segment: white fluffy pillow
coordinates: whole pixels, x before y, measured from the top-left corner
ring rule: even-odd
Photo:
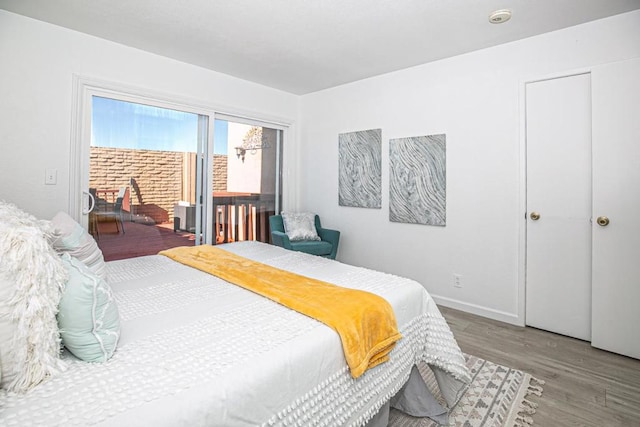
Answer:
[[[12,204],[0,201],[0,370],[2,371],[1,388],[17,392],[25,392],[47,378],[64,369],[64,363],[59,359],[60,351],[60,339],[56,319],[56,315],[62,289],[68,278],[68,274],[60,258],[50,245],[48,239],[51,233],[48,222],[38,220],[31,215],[24,212]]]
[[[66,213],[61,211],[50,221],[54,230],[54,237],[52,241],[54,249],[61,253],[67,253],[82,262],[95,274],[103,279],[106,279],[106,267],[103,255],[92,236],[79,224],[71,217]]]
[[[317,241],[321,240],[317,233],[315,225],[315,214],[311,213],[296,213],[282,212],[282,216],[285,232],[291,241],[312,240]]]

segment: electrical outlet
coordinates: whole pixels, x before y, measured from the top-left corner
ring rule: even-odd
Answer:
[[[57,183],[57,169],[46,169],[45,172],[45,185],[56,185]]]
[[[456,288],[462,288],[462,282],[463,276],[459,274],[453,274],[453,286]]]

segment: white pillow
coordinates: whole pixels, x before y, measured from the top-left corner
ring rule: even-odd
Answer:
[[[102,278],[106,280],[106,268],[103,255],[92,236],[79,224],[71,217],[67,213],[60,211],[51,221],[54,232],[54,237],[52,241],[53,246],[58,252],[63,253],[67,252],[73,257],[79,260],[89,267],[92,272]]]
[[[282,212],[282,215],[285,232],[291,241],[297,241],[306,240],[317,241],[321,240],[317,233],[315,225],[315,214],[311,213],[294,213]]]
[[[58,256],[49,243],[51,232],[47,221],[40,221],[11,204],[0,201],[0,368],[2,372],[1,388],[16,392],[25,392],[49,377],[64,369],[65,364],[59,359],[60,351],[60,338],[57,325],[56,316],[62,289],[68,278],[67,272]]]
[[[120,323],[118,309],[110,287],[105,280],[92,273],[85,264],[65,253],[62,259],[69,273],[69,280],[66,285],[59,305],[58,324],[63,345],[79,359],[90,362],[105,362],[114,354],[120,334]]]

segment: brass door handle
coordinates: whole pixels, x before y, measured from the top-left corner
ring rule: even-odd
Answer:
[[[537,212],[531,212],[530,214],[530,218],[535,221],[540,219],[540,214]]]
[[[610,220],[605,216],[601,216],[597,218],[597,224],[603,227],[608,225],[610,222]]]

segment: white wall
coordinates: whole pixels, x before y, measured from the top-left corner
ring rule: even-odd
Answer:
[[[515,323],[523,322],[519,290],[520,224],[524,217],[521,183],[523,175],[521,167],[521,90],[525,80],[640,56],[640,10],[559,31],[392,73],[304,96],[301,101],[300,208],[320,213],[324,226],[338,228],[342,232],[338,258],[343,261],[410,277],[420,281],[440,303]],[[388,139],[393,138],[425,135],[445,133],[447,146],[447,226],[439,227],[389,222]],[[383,205],[381,210],[338,207],[338,133],[383,128]],[[463,288],[452,288],[453,273],[463,274]]]
[[[75,74],[176,95],[236,111],[253,112],[257,118],[302,118],[297,130],[300,141],[300,164],[285,172],[285,180],[297,182],[300,188],[299,208],[319,212],[324,225],[342,230],[339,260],[411,277],[423,283],[439,302],[509,321],[516,321],[520,315],[518,290],[519,226],[524,214],[520,197],[521,89],[524,80],[605,63],[640,56],[640,11],[634,12],[366,80],[300,97],[0,10],[0,198],[13,202],[43,219],[69,207],[69,179],[72,108],[72,75]],[[388,219],[388,139],[438,133],[447,134],[447,227],[390,223]],[[383,208],[379,210],[338,207],[338,133],[382,127],[383,131]],[[58,169],[58,185],[44,186],[45,168]],[[452,288],[452,273],[463,274],[463,289]],[[296,150],[295,141],[285,141],[286,150]]]
[[[244,160],[237,157],[235,147],[242,146],[245,136],[253,126],[238,123],[229,122],[228,127],[228,164],[227,191],[232,192],[261,193],[261,178],[262,150],[257,150],[254,152],[246,151]]]
[[[0,198],[14,203],[41,218],[50,218],[59,210],[69,211],[69,178],[72,110],[72,78],[73,74],[176,96],[212,106],[221,106],[229,113],[243,112],[262,119],[281,119],[293,121],[297,118],[299,97],[290,94],[166,58],[0,10]],[[45,168],[53,168],[58,170],[58,184],[44,186]]]

